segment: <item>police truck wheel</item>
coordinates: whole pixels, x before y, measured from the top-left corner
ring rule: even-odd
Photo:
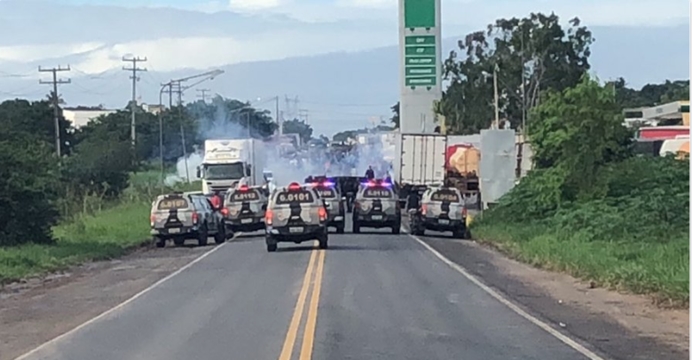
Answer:
[[[336,227],[336,230],[337,234],[344,234],[345,232],[345,224],[341,224]]]
[[[455,238],[460,239],[464,239],[465,237],[465,230],[457,229],[459,230],[454,230],[452,236]]]
[[[274,244],[267,244],[267,251],[270,252],[276,252],[278,247],[276,243],[272,243]]]
[[[158,248],[164,248],[166,244],[166,240],[162,238],[158,237],[154,237],[155,246]]]
[[[214,239],[216,244],[220,244],[226,241],[225,227],[220,226],[218,232],[214,235]]]
[[[198,246],[206,246],[208,243],[208,233],[206,228],[199,230],[198,239]]]
[[[401,225],[399,224],[394,224],[396,225],[392,227],[392,234],[400,234],[400,229]]]
[[[177,247],[183,246],[185,242],[185,238],[179,237],[177,237],[173,239],[175,246],[179,246]]]
[[[355,221],[354,220],[352,227],[352,232],[356,234],[360,233],[360,225]]]
[[[322,249],[327,249],[328,247],[328,234],[325,232],[324,234],[320,236],[318,240],[319,242],[319,248]]]

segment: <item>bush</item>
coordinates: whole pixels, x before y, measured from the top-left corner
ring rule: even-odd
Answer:
[[[498,206],[484,213],[482,218],[473,224],[475,236],[501,244],[503,249],[520,259],[533,265],[567,272],[609,287],[623,288],[640,293],[656,293],[664,299],[688,303],[689,245],[689,163],[669,158],[635,157],[603,167],[599,174],[600,181],[605,187],[605,197],[588,201],[567,201],[561,197],[560,184],[556,182],[555,170],[539,170],[526,178],[501,200]]]

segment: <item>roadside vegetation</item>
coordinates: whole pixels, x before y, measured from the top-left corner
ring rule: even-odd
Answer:
[[[57,158],[53,112],[50,102],[18,99],[0,103],[0,183],[0,286],[23,278],[66,268],[86,261],[115,258],[150,242],[149,233],[149,214],[151,202],[159,193],[177,190],[201,190],[201,183],[178,183],[167,186],[161,180],[159,157],[159,121],[157,116],[137,106],[137,146],[133,149],[130,142],[130,113],[128,108],[100,117],[77,129],[60,116],[61,158]],[[163,111],[163,162],[168,173],[173,173],[177,162],[183,155],[179,128],[184,128],[188,154],[201,144],[212,128],[220,132],[216,136],[229,136],[243,129],[249,115],[252,136],[265,137],[274,133],[276,126],[266,111],[255,110],[243,102],[216,97],[210,103],[201,101]],[[313,132],[310,128],[294,126],[296,131]],[[242,107],[243,117],[238,116]]]
[[[599,85],[597,81],[585,77],[575,88],[547,94],[543,103],[535,107],[531,119],[530,136],[534,147],[536,168],[474,225],[474,236],[492,243],[522,261],[546,269],[564,271],[600,286],[653,295],[661,303],[669,305],[687,305],[689,297],[689,161],[668,157],[637,156],[633,154],[628,132],[623,126],[618,107],[611,89]]]
[[[474,237],[496,246],[517,259],[542,268],[566,272],[600,286],[653,295],[660,303],[684,305],[689,302],[689,161],[636,155],[632,144],[633,130],[623,127],[623,109],[689,99],[689,79],[646,85],[639,89],[632,89],[623,78],[603,83],[589,75],[591,46],[598,38],[577,18],[563,22],[554,14],[533,13],[523,18],[499,19],[486,27],[459,40],[458,47],[443,64],[443,73],[449,84],[435,110],[445,120],[446,134],[467,135],[489,128],[495,116],[493,76],[497,77],[500,117],[520,132],[524,126],[534,153],[535,169],[495,206],[472,224]],[[398,127],[399,103],[392,106],[392,124]]]

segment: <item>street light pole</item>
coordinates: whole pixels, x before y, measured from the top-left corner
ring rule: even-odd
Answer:
[[[162,100],[164,89],[167,87],[171,87],[171,83],[163,84],[160,90],[159,95],[159,110],[158,114],[159,128],[159,145],[160,167],[160,173],[161,187],[163,190],[164,184],[164,177],[165,171],[164,167],[163,150],[163,120],[162,116],[163,110],[163,105]]]

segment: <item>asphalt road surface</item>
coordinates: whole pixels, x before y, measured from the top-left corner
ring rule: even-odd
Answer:
[[[21,359],[108,360],[188,360],[192,359],[221,360],[357,359],[430,360],[588,359],[588,351],[577,351],[567,338],[560,339],[512,309],[437,257],[408,234],[393,235],[378,231],[364,234],[330,234],[330,249],[318,250],[310,243],[299,245],[281,243],[277,253],[267,253],[262,237],[240,239],[215,248],[203,258],[116,309],[37,349]]]

